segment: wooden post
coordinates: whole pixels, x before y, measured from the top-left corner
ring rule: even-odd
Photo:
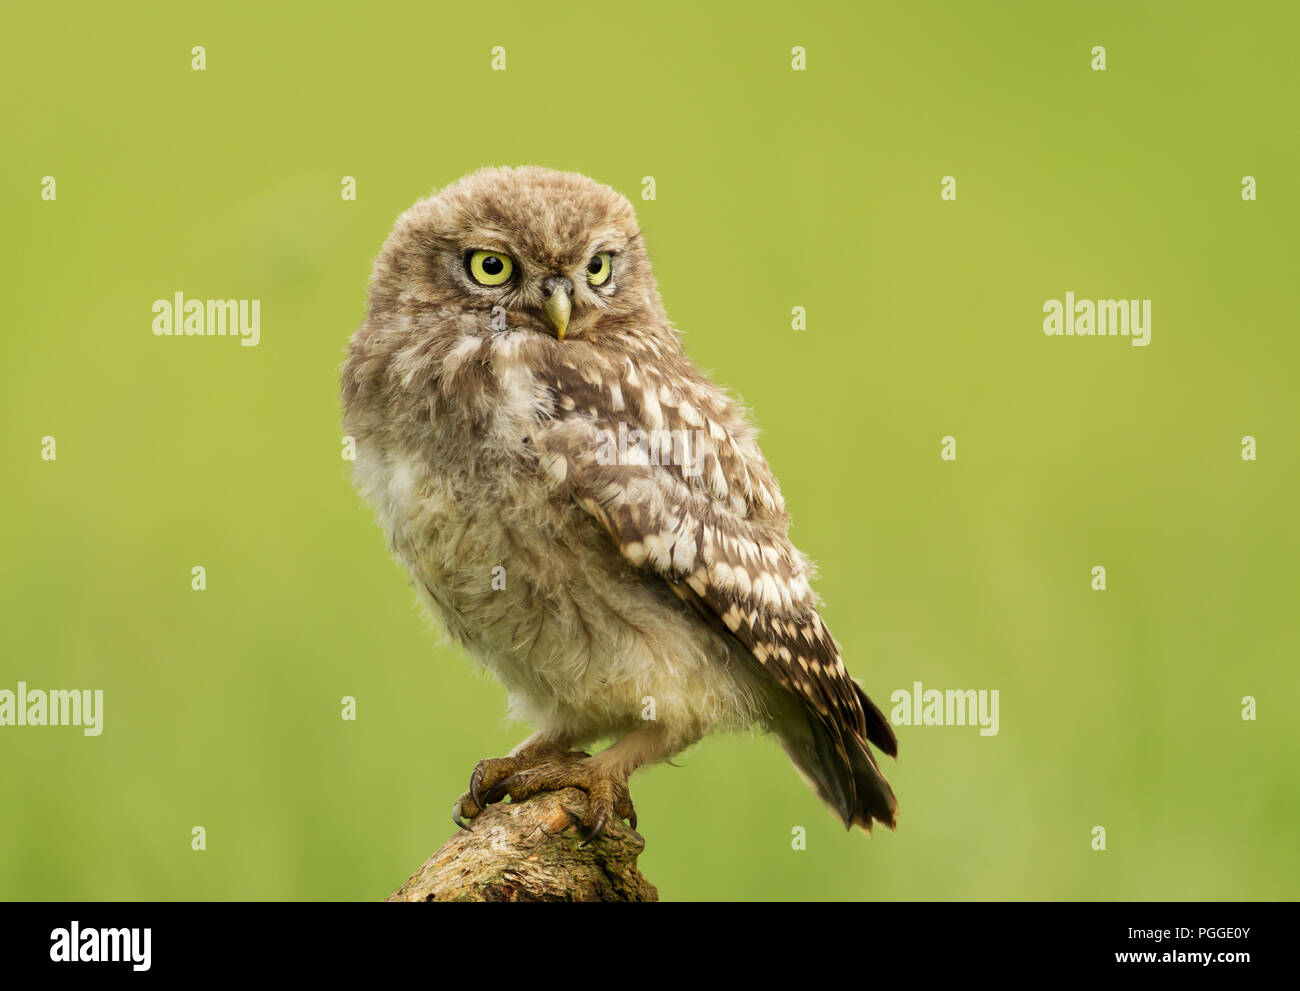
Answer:
[[[658,901],[657,889],[639,872],[635,862],[645,846],[642,837],[621,820],[610,821],[597,841],[583,848],[580,819],[586,809],[586,795],[571,788],[538,794],[521,803],[495,803],[469,823],[469,831],[459,830],[386,901],[463,901],[496,902],[551,901]]]

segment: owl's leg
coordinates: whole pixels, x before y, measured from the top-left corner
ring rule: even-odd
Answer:
[[[569,754],[571,739],[566,735],[543,731],[535,734],[524,741],[504,758],[487,758],[479,761],[472,772],[468,790],[457,802],[453,812],[453,820],[461,829],[469,829],[463,820],[476,818],[488,805],[505,797],[506,792],[498,787],[500,782],[544,762],[588,757],[585,753]]]
[[[609,748],[594,756],[570,753],[546,760],[498,782],[493,790],[510,796],[513,801],[520,801],[540,792],[576,787],[588,795],[588,811],[583,823],[586,833],[584,845],[593,842],[612,819],[627,819],[636,830],[637,818],[628,787],[628,778],[639,766],[669,758],[681,748],[659,724],[648,724],[627,734]]]

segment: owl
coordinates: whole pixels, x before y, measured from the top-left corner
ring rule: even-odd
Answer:
[[[897,743],[887,719],[847,672],[818,608],[808,559],[789,541],[787,508],[743,408],[692,365],[664,311],[633,208],[625,196],[580,174],[526,167],[481,169],[414,205],[398,219],[373,267],[366,319],[351,339],[342,378],[344,430],[356,440],[355,479],[424,605],[507,690],[511,714],[536,729],[512,754],[478,761],[452,816],[462,827],[492,803],[571,786],[588,796],[582,830],[589,843],[616,817],[637,824],[627,781],[638,767],[668,760],[710,732],[760,727],[774,735],[814,792],[847,826],[896,825],[897,802],[868,745],[896,757]]]

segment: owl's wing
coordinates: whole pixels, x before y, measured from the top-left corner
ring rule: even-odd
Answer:
[[[658,354],[652,360],[612,359],[593,354],[581,363],[554,366],[546,373],[554,396],[554,414],[535,439],[545,474],[603,526],[630,564],[660,575],[695,611],[732,635],[773,679],[807,708],[812,735],[808,748],[849,749],[842,763],[865,762],[879,775],[864,740],[895,756],[898,746],[890,724],[842,666],[838,648],[820,615],[809,579],[810,565],[787,538],[788,519],[778,486],[739,407],[680,356]],[[853,774],[818,791],[848,819],[854,821]],[[885,794],[869,812],[892,826],[894,799],[884,784]]]

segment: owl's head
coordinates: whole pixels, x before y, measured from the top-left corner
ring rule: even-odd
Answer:
[[[376,263],[370,291],[371,320],[452,311],[477,314],[485,328],[502,326],[552,335],[560,341],[593,336],[603,327],[649,307],[658,310],[658,297],[631,203],[619,193],[582,175],[534,167],[482,169],[414,205],[399,218]]]

